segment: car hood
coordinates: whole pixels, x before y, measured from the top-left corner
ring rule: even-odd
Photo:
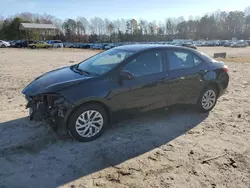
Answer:
[[[51,93],[56,92],[67,87],[80,83],[92,77],[74,72],[70,67],[65,67],[63,68],[57,69],[49,72],[42,75],[37,78],[26,87],[24,88],[22,92],[24,95],[33,96],[44,93]]]

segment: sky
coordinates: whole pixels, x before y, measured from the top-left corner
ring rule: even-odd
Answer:
[[[112,20],[120,18],[131,19],[133,18],[138,19],[155,20],[162,21],[169,17],[178,17],[182,16],[186,19],[188,19],[190,15],[197,16],[202,16],[207,13],[211,13],[217,10],[227,11],[238,10],[243,11],[246,7],[250,6],[250,0],[0,0],[0,16],[7,17],[17,13],[26,12],[45,14],[43,13],[49,14],[61,19],[73,18],[74,19],[80,16],[89,19],[95,17],[107,18]]]

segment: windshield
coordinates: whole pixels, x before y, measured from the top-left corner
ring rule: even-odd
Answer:
[[[79,64],[79,65],[77,68],[81,70],[89,73],[98,74],[98,75],[103,74],[111,70],[125,59],[134,54],[134,52],[117,49],[111,49],[104,52],[98,54],[86,60]]]

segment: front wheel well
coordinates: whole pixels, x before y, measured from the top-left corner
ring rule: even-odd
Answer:
[[[105,111],[107,113],[108,119],[108,123],[110,123],[112,119],[112,114],[110,108],[105,104],[103,102],[97,101],[93,100],[95,101],[91,101],[85,102],[77,106],[72,110],[68,116],[67,121],[67,125],[68,127],[68,122],[70,118],[71,115],[78,109],[86,105],[93,104],[101,106]]]

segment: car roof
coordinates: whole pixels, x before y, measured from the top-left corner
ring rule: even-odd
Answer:
[[[130,51],[138,52],[150,49],[164,48],[169,49],[167,48],[176,49],[180,49],[180,50],[182,49],[194,51],[194,50],[191,49],[186,47],[170,45],[160,44],[133,44],[131,45],[125,45],[117,47],[114,49],[118,49]]]

